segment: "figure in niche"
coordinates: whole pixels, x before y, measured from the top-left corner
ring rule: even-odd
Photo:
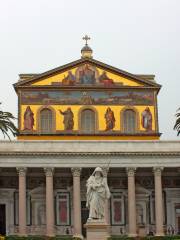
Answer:
[[[64,125],[64,129],[67,130],[73,130],[74,124],[74,115],[70,107],[68,107],[66,111],[62,112],[64,111],[59,110],[60,114],[62,114],[64,117],[63,123]]]
[[[150,110],[149,107],[145,107],[147,108],[142,112],[141,117],[141,123],[144,129],[145,127],[146,131],[151,131],[152,129],[152,115]]]
[[[74,85],[75,83],[76,78],[75,77],[70,70],[69,72],[68,70],[68,74],[65,78],[65,75],[62,81],[62,85],[68,85],[66,86],[70,85]]]
[[[45,205],[43,204],[39,206],[38,209],[38,225],[45,225],[46,223],[45,209]]]
[[[109,188],[107,182],[107,178],[104,178],[102,169],[99,167],[97,167],[93,173],[89,178],[87,181],[87,198],[86,205],[89,209],[89,219],[104,219],[105,200],[110,198],[110,193]]]
[[[105,84],[103,85],[108,87],[112,85],[113,85],[114,81],[113,83],[113,79],[111,79],[108,77],[106,72],[104,70],[103,72],[99,77],[99,82]]]
[[[114,113],[109,106],[106,111],[105,116],[104,115],[106,122],[106,131],[113,130],[113,129],[115,126],[115,120]]]
[[[30,106],[27,106],[26,110],[24,114],[24,130],[28,130],[33,131],[34,121],[34,114],[31,109]]]
[[[89,105],[94,103],[94,99],[89,95],[88,96],[87,92],[83,92],[83,96],[81,98],[81,103],[85,105]]]
[[[83,69],[79,71],[79,82],[82,84],[94,84],[96,81],[95,75],[95,71],[94,71],[86,64],[84,68]]]

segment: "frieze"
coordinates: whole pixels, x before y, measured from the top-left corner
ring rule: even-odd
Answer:
[[[47,105],[45,104],[52,105],[154,105],[154,92],[149,90],[145,90],[141,91],[137,90],[129,91],[130,90],[112,91],[97,91],[99,90],[90,91],[78,90],[74,91],[68,90],[70,91],[54,91],[43,90],[39,91],[21,91],[21,104],[24,105]]]

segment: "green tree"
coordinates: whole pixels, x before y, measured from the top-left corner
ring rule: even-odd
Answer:
[[[180,133],[180,112],[176,113],[175,117],[176,115],[176,121],[174,126],[174,130],[177,130],[177,135],[179,135]],[[180,111],[180,107],[179,109],[176,111]]]
[[[13,115],[12,113],[8,112],[3,112],[1,109],[0,112],[0,130],[4,136],[5,139],[6,135],[9,139],[10,140],[9,130],[11,132],[13,136],[16,136],[18,132],[18,130],[15,125],[13,121],[16,119]]]

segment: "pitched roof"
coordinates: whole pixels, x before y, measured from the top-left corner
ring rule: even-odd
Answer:
[[[67,70],[73,67],[75,67],[81,64],[86,63],[90,63],[95,65],[98,67],[100,67],[112,72],[129,78],[137,82],[142,84],[146,84],[147,86],[160,88],[162,86],[153,81],[147,80],[149,78],[142,77],[146,75],[139,75],[133,74],[104,63],[100,61],[94,59],[88,58],[82,58],[64,65],[45,72],[40,74],[23,74],[24,76],[31,75],[29,79],[24,78],[25,80],[20,81],[14,84],[14,87],[17,88],[28,84],[33,83],[43,78],[51,76],[57,73],[59,73]]]

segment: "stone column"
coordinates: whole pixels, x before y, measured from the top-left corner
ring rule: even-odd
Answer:
[[[54,201],[53,184],[53,175],[54,169],[52,168],[44,168],[45,173],[46,177],[46,235],[49,236],[53,236],[55,235],[54,230]]]
[[[161,173],[163,169],[164,168],[158,167],[153,169],[154,173],[155,192],[155,212],[156,230],[156,236],[162,236],[164,235],[163,226],[163,205],[162,190],[162,186]]]
[[[26,168],[20,167],[22,168],[17,168],[17,170],[19,177],[19,235],[21,236],[25,236],[27,235],[26,228],[26,174],[27,168]]]
[[[105,220],[108,225],[109,223],[109,199],[106,199],[105,206]],[[106,177],[106,183],[107,181],[107,177],[109,170],[109,168],[104,167],[103,170],[103,174],[105,179]]]
[[[71,169],[73,176],[73,205],[74,217],[73,215],[74,231],[73,236],[82,238],[82,234],[81,217],[81,203],[80,186],[80,180],[81,168],[73,168]]]
[[[129,227],[129,231],[128,235],[131,237],[133,237],[137,236],[136,216],[136,205],[135,188],[135,168],[127,168],[128,182],[128,217]]]

